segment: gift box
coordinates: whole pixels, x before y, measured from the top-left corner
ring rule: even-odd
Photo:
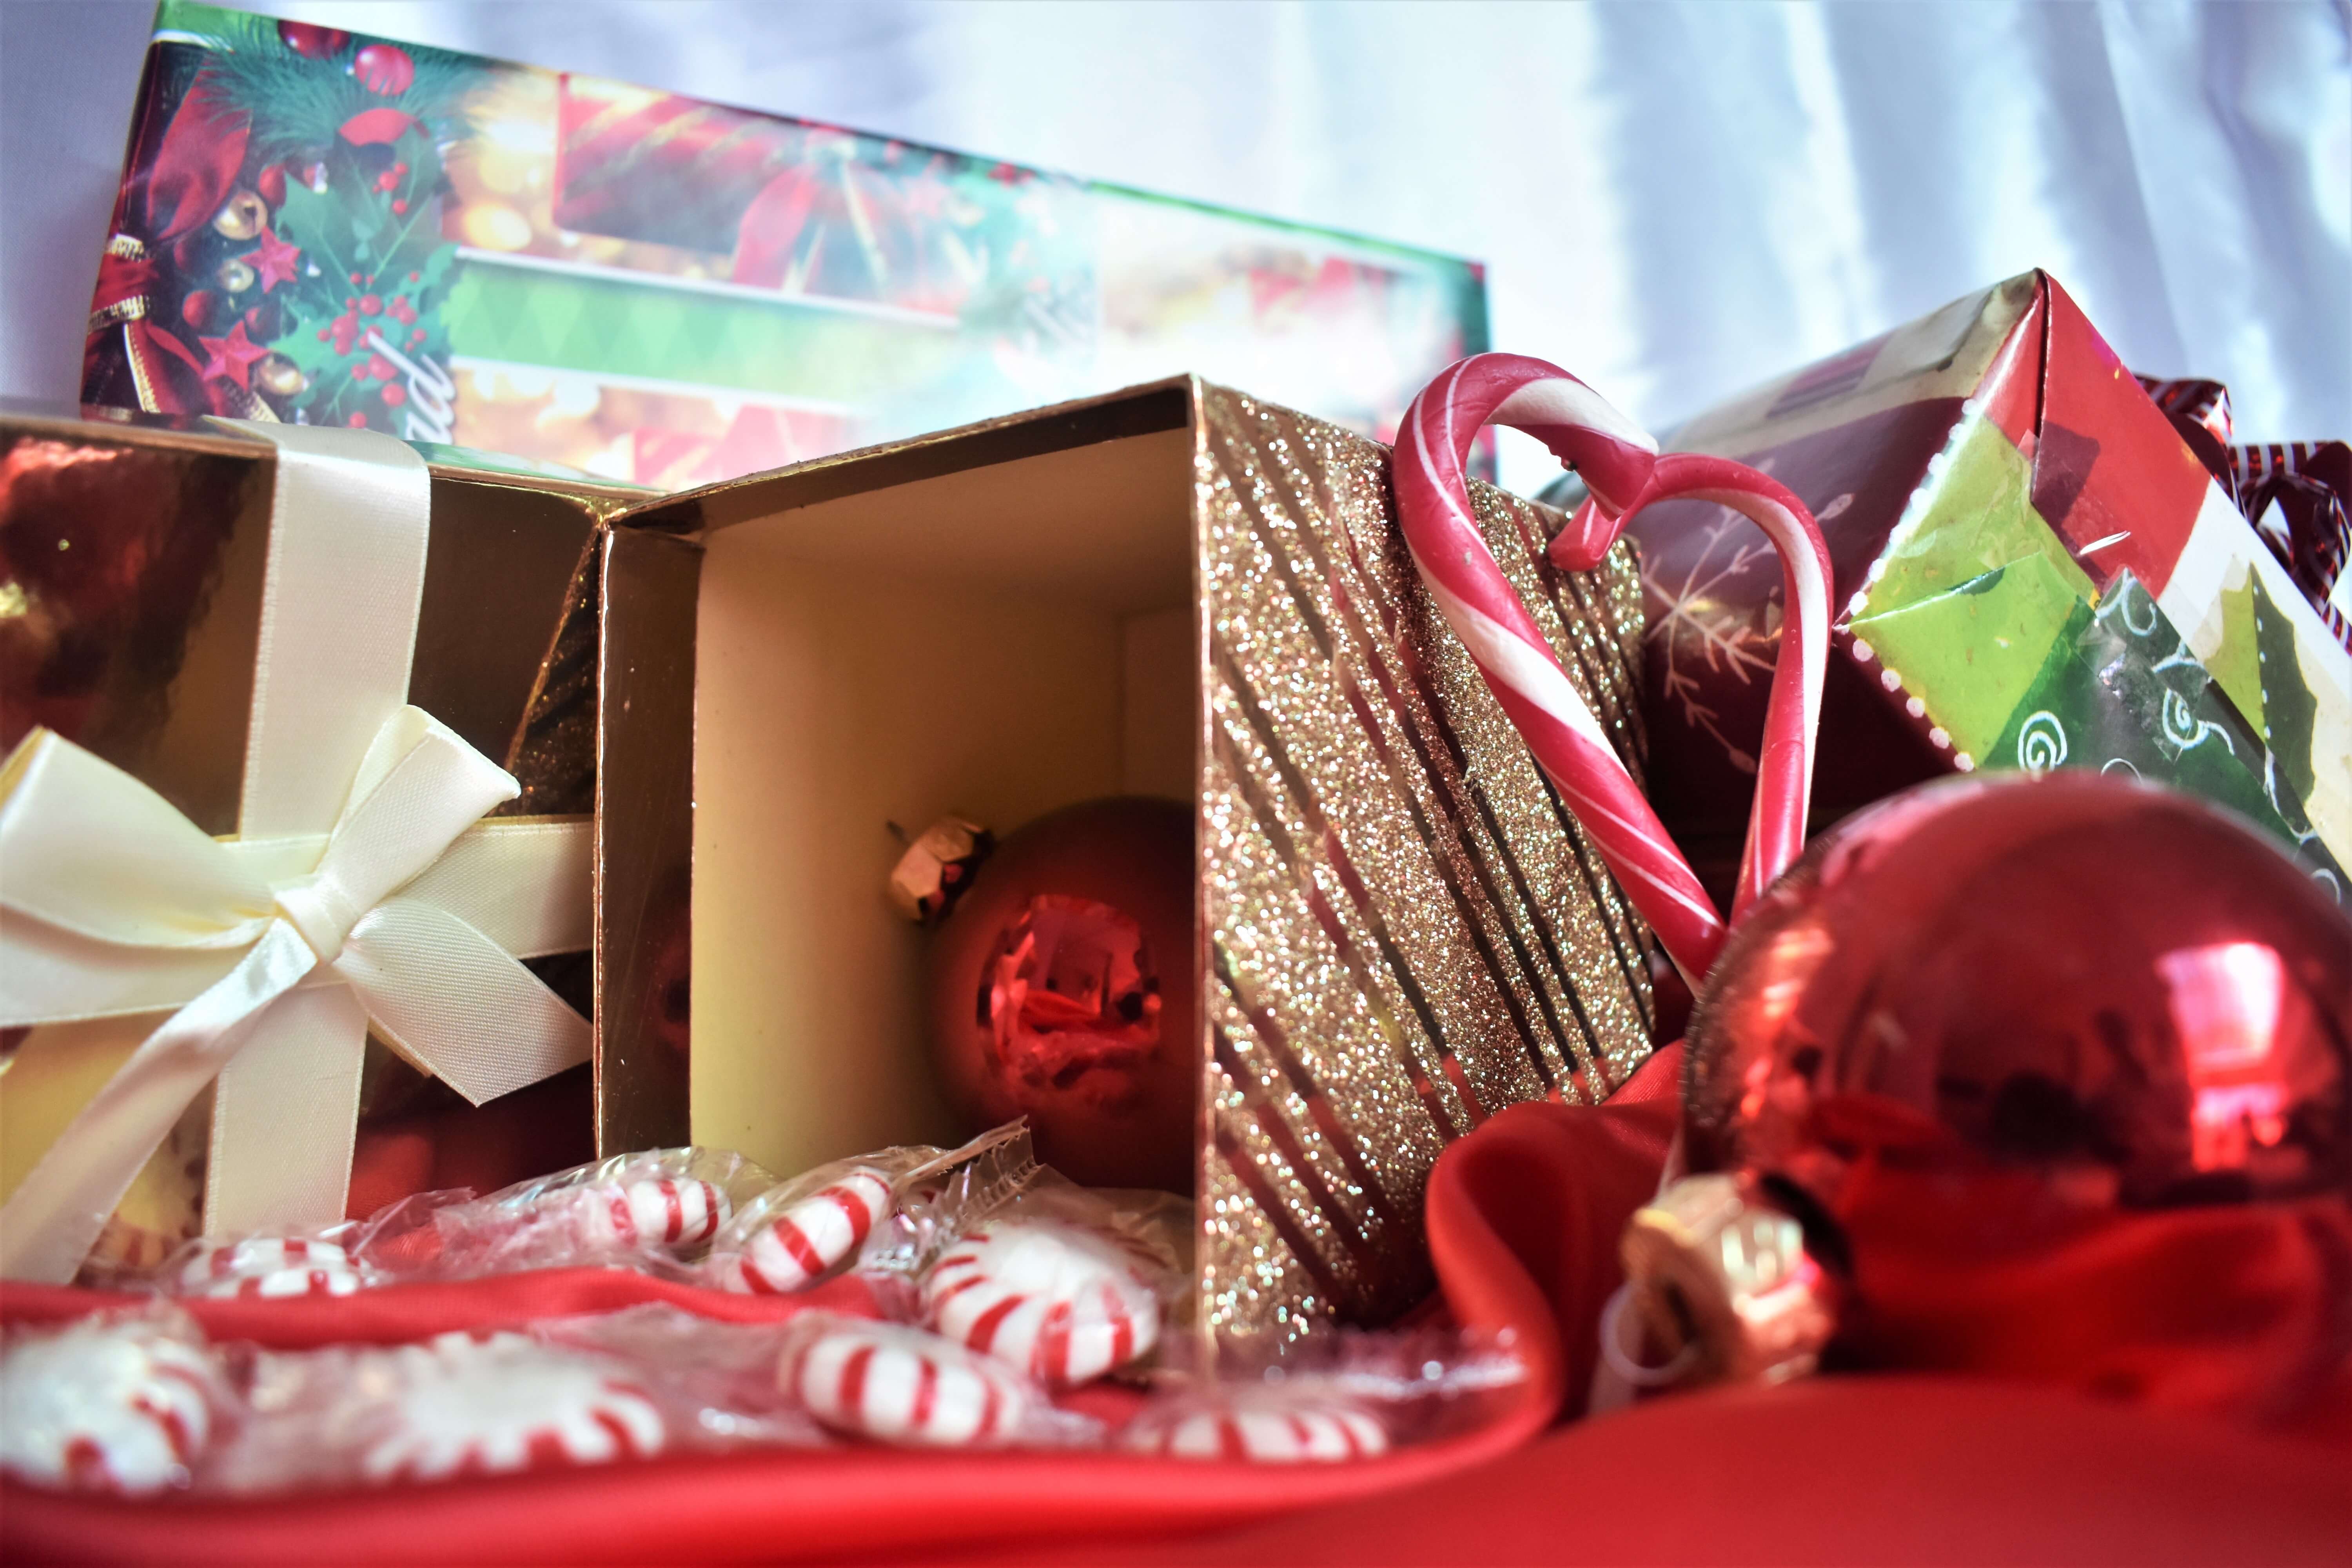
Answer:
[[[618,479],[675,489],[1198,367],[1253,384],[1368,433],[1389,430],[1424,379],[1486,342],[1483,269],[1468,261],[646,89],[165,0],[135,110],[121,197],[92,307],[83,400],[143,409],[274,415],[553,460]]]
[[[2238,809],[2290,845],[2341,895],[2352,850],[2352,658],[2296,574],[2265,544],[2208,468],[2054,280],[2039,272],[2017,278],[1698,416],[1673,434],[1670,447],[1740,458],[1795,490],[1818,515],[1834,566],[1835,645],[1823,698],[1815,813],[1823,823],[1922,778],[1978,768],[2101,767],[2189,788]],[[1632,523],[1645,580],[1653,794],[1661,816],[1713,885],[1728,887],[1740,847],[1782,608],[1779,563],[1755,525],[1724,509],[1681,500],[1647,510]]]
[[[433,1131],[477,1102],[522,1089],[520,1119],[493,1108],[484,1127],[451,1138],[464,1178],[498,1166],[484,1140],[556,1163],[586,1154],[592,809],[595,785],[595,590],[606,517],[635,494],[578,478],[490,474],[425,458],[387,437],[93,412],[88,418],[12,404],[0,411],[0,1019],[10,1049],[0,1088],[7,1274],[68,1278],[92,1242],[100,1265],[152,1266],[206,1218],[215,1231],[322,1223],[342,1216],[361,1112],[385,1138],[359,1137],[361,1202],[437,1183]],[[484,792],[442,854],[402,848],[413,826],[467,788]],[[383,810],[428,776],[434,792],[392,826]],[[570,1126],[540,1124],[571,1102]]]
[[[604,582],[601,900],[606,1145],[691,1142],[736,1149],[779,1171],[897,1143],[958,1141],[925,1041],[924,943],[885,889],[900,847],[888,827],[954,815],[1005,831],[1084,798],[1139,793],[1191,804],[1198,879],[1190,966],[1201,1089],[1196,1152],[1199,1323],[1221,1339],[1295,1338],[1332,1319],[1377,1323],[1411,1309],[1430,1289],[1420,1194],[1440,1151],[1510,1103],[1599,1100],[1651,1050],[1650,936],[1423,592],[1393,516],[1385,448],[1333,426],[1187,377],[715,487],[639,508],[614,527]],[[1589,574],[1558,574],[1542,554],[1558,516],[1480,484],[1474,502],[1494,552],[1631,766],[1641,768],[1635,568],[1622,549]],[[643,909],[690,909],[691,942],[655,952],[631,936]],[[655,1002],[691,994],[683,1033]]]

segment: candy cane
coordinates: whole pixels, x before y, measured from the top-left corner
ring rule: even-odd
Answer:
[[[1392,472],[1400,522],[1423,582],[1508,716],[1675,963],[1696,985],[1725,941],[1725,924],[1502,573],[1470,512],[1465,463],[1476,431],[1491,420],[1532,434],[1584,479],[1591,497],[1550,547],[1551,560],[1570,571],[1595,566],[1636,510],[1671,496],[1718,501],[1757,521],[1780,551],[1787,584],[1784,652],[1774,675],[1756,796],[1735,904],[1735,919],[1801,850],[1827,645],[1830,563],[1818,527],[1801,500],[1761,473],[1723,458],[1658,454],[1655,442],[1582,383],[1554,365],[1525,356],[1490,353],[1465,358],[1428,384],[1408,410],[1397,441]]]

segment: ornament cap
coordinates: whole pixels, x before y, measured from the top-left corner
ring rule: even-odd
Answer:
[[[1671,1353],[1696,1351],[1696,1382],[1776,1383],[1810,1374],[1835,1328],[1836,1283],[1807,1249],[1801,1226],[1741,1177],[1706,1173],[1675,1181],[1631,1219],[1620,1247],[1641,1320]]]
[[[903,915],[919,924],[934,924],[942,920],[971,884],[972,876],[995,846],[993,836],[986,827],[959,817],[946,816],[935,822],[909,844],[892,871],[887,887],[891,900]]]

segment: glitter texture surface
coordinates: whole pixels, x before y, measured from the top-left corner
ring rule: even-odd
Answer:
[[[1392,513],[1386,448],[1329,426],[1214,386],[1202,386],[1196,458],[1198,573],[1205,623],[1200,844],[1207,955],[1200,1241],[1202,1328],[1218,1341],[1293,1341],[1330,1319],[1378,1324],[1412,1308],[1432,1287],[1420,1210],[1424,1182],[1443,1147],[1507,1105],[1533,1099],[1600,1100],[1650,1051],[1649,931],[1633,912],[1421,587]],[[1625,544],[1591,574],[1559,574],[1543,559],[1548,514],[1494,488],[1473,484],[1474,509],[1498,561],[1638,779],[1643,745],[1638,711],[1641,587]]]

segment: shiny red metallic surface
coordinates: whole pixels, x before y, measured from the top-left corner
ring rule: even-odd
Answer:
[[[1192,808],[1175,802],[1125,796],[1071,806],[1037,820],[1004,840],[930,941],[928,1007],[935,1052],[950,1097],[972,1130],[1028,1116],[1040,1159],[1086,1184],[1191,1190],[1199,1068],[1193,985],[1193,853]]]
[[[1983,1194],[1937,1212],[1968,1214],[1984,1239],[2021,1247],[2122,1212],[2352,1194],[2352,923],[2326,888],[2246,825],[2189,797],[2109,776],[2063,771],[2044,777],[1951,782],[1897,796],[1825,834],[1739,928],[1698,998],[1690,1032],[1685,1117],[1694,1169],[1742,1171],[1797,1188],[1825,1217],[1840,1215],[1861,1172],[1928,1179],[1943,1195]]]

